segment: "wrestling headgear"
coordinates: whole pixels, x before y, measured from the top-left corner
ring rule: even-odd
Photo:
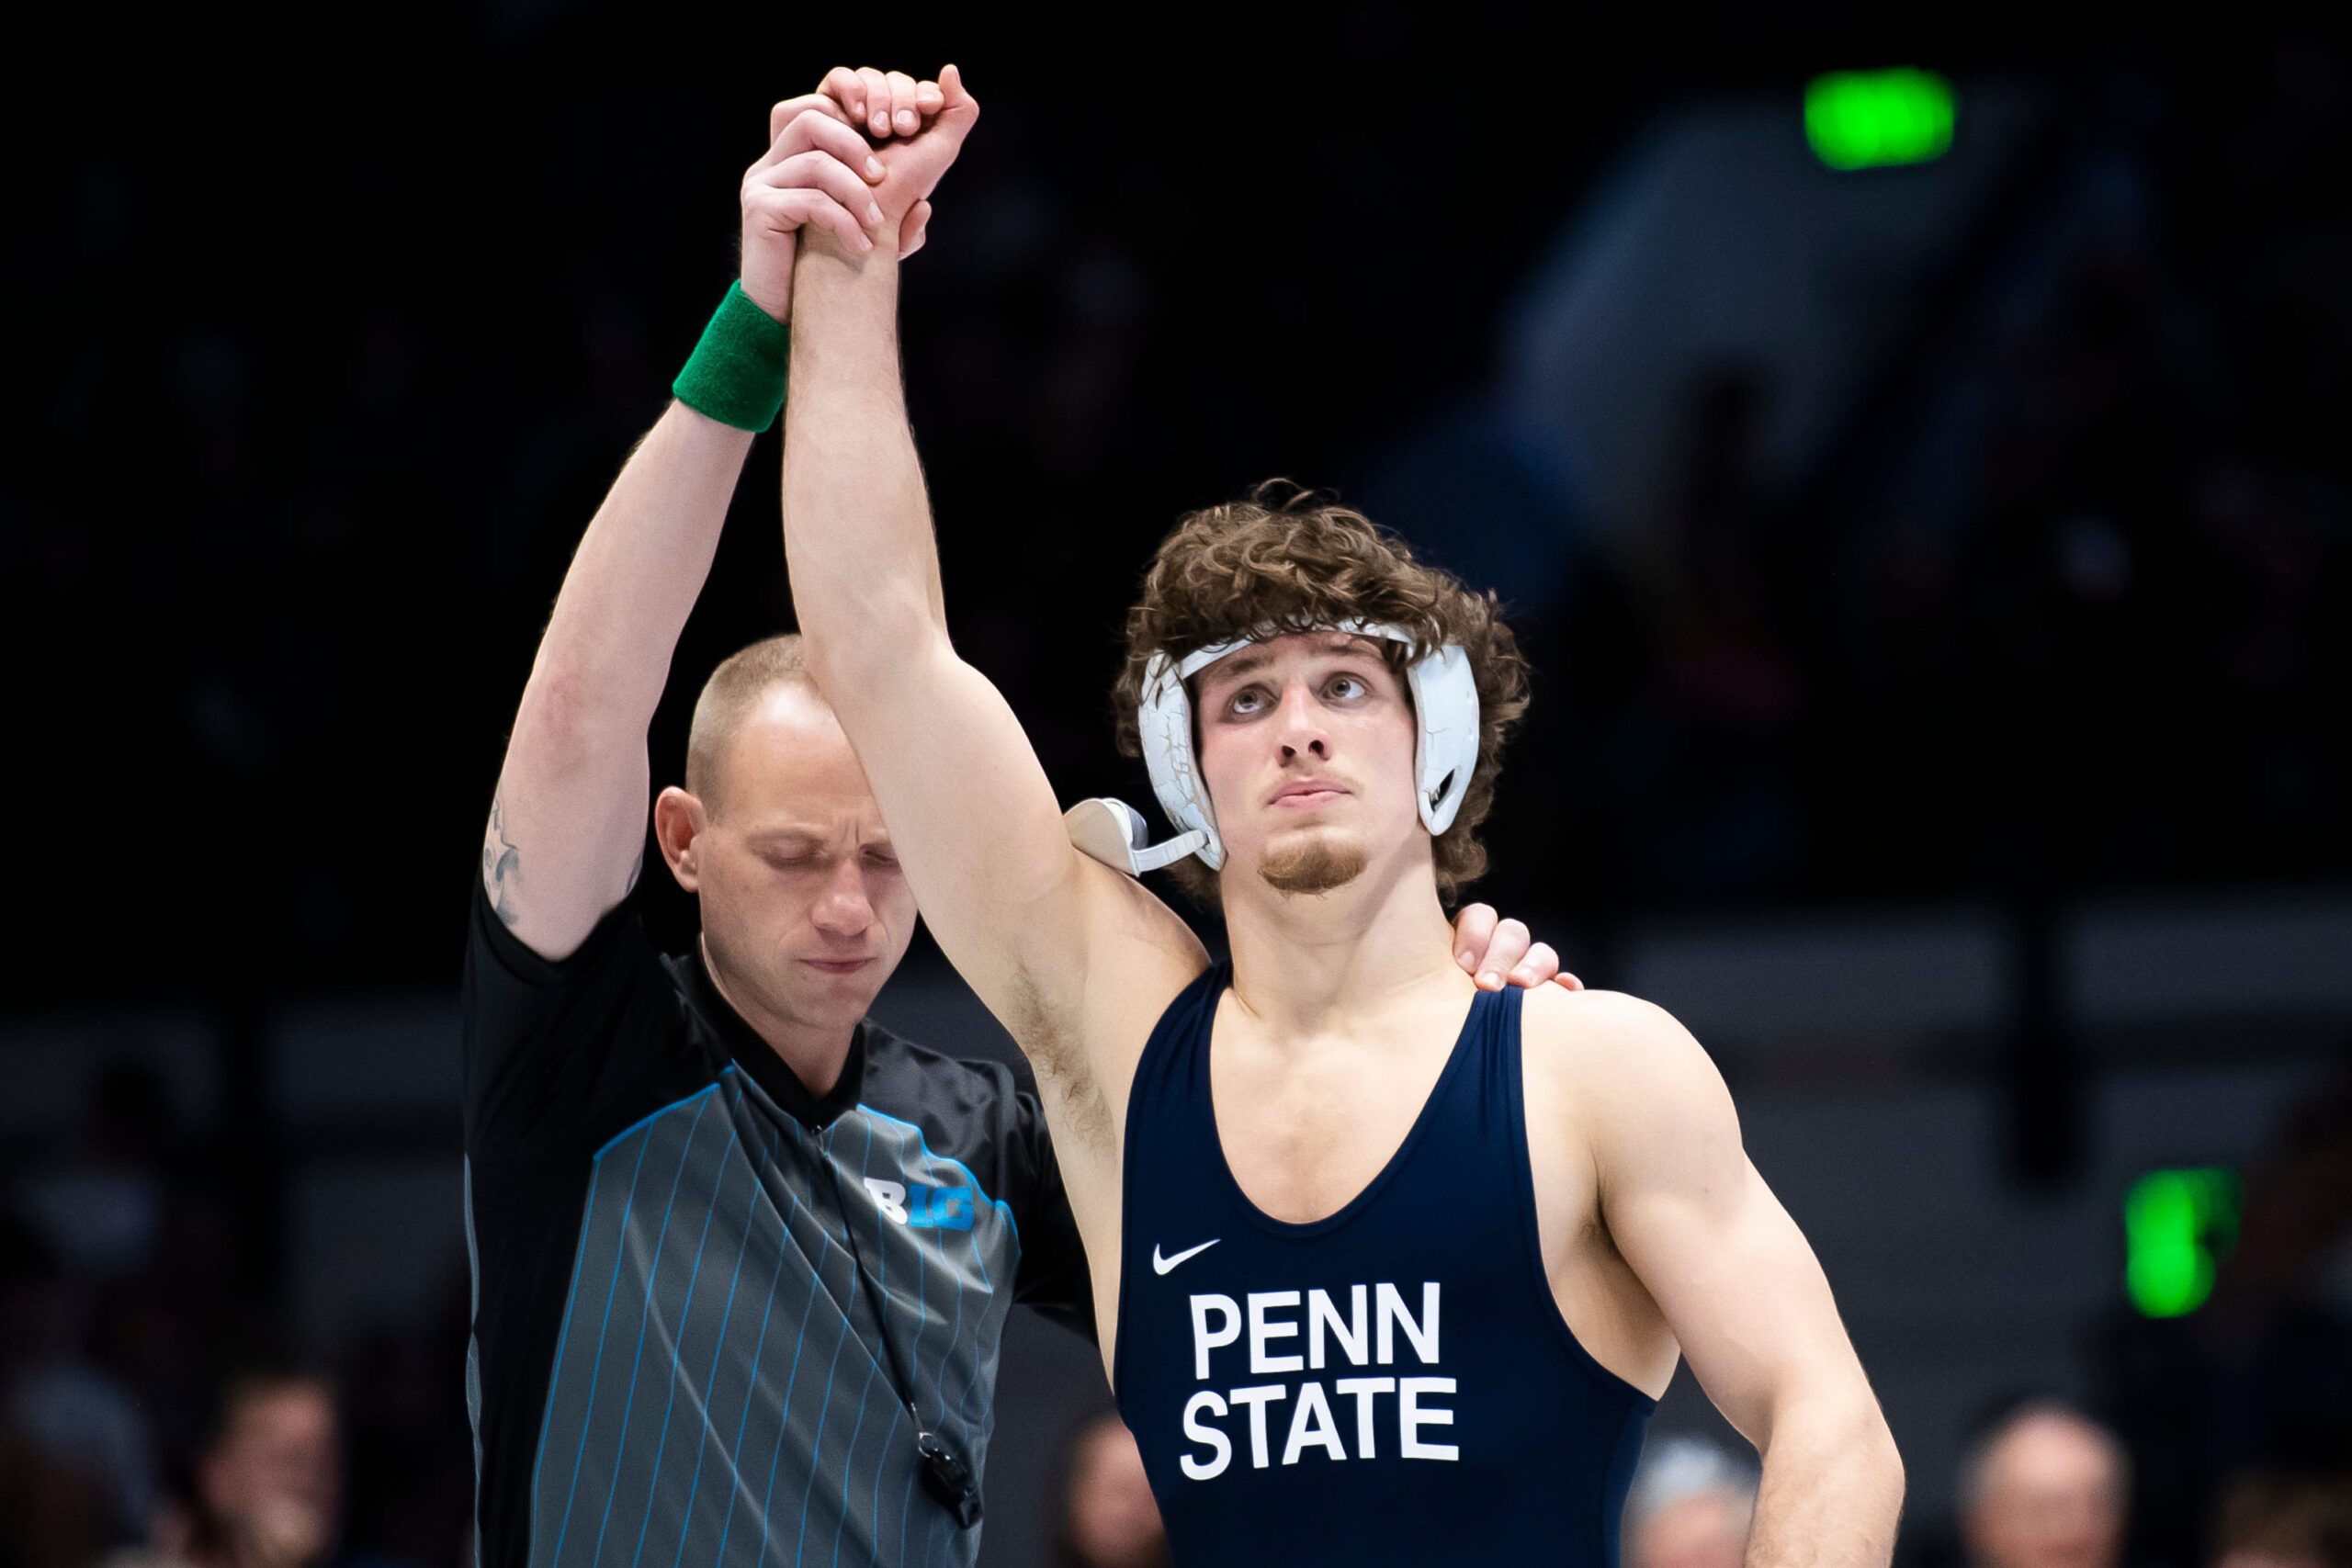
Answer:
[[[1179,831],[1178,836],[1153,847],[1141,816],[1120,801],[1102,800],[1115,812],[1089,811],[1099,803],[1088,801],[1069,815],[1073,839],[1086,852],[1137,874],[1194,853],[1212,869],[1221,866],[1225,853],[1193,745],[1192,706],[1184,682],[1198,671],[1241,649],[1299,629],[1262,624],[1242,637],[1206,646],[1175,660],[1161,652],[1148,660],[1138,699],[1138,728],[1142,751],[1159,800]],[[1448,644],[1413,662],[1406,671],[1419,728],[1416,753],[1417,804],[1421,820],[1434,837],[1451,827],[1475,772],[1479,743],[1479,708],[1474,675],[1463,648]],[[1413,634],[1396,626],[1348,620],[1323,629],[1412,644]]]

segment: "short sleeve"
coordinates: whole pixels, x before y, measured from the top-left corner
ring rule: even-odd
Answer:
[[[465,1133],[468,1156],[483,1160],[554,1145],[629,1118],[636,1101],[655,1091],[680,1032],[681,1001],[646,931],[634,894],[606,913],[578,949],[560,961],[550,961],[527,947],[498,919],[478,877],[474,883],[462,1002]]]
[[[1023,1247],[1015,1283],[1015,1300],[1091,1340],[1098,1337],[1090,1270],[1039,1101],[1034,1092],[1017,1091],[1009,1159],[1013,1168],[1014,1212]]]

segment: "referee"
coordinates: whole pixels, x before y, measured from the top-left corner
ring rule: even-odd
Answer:
[[[723,1563],[968,1564],[974,1561],[1001,1335],[1013,1301],[1091,1332],[1086,1267],[1036,1100],[1002,1064],[956,1060],[896,1037],[864,1016],[910,942],[916,908],[855,757],[786,637],[757,643],[719,665],[702,690],[691,720],[684,784],[651,801],[655,839],[672,874],[699,904],[700,940],[680,956],[653,949],[635,900],[650,783],[645,737],[752,439],[780,411],[795,230],[809,221],[856,231],[873,137],[912,132],[939,104],[937,87],[894,73],[836,70],[818,92],[775,107],[770,151],[744,179],[742,275],[586,532],[559,595],[510,735],[473,897],[464,988],[464,1116],[469,1242],[475,1285],[467,1380],[477,1449],[479,1568],[706,1568]],[[1461,922],[1476,967],[1541,981],[1557,963],[1520,927],[1474,905]],[[900,253],[921,244],[928,203],[910,212]]]

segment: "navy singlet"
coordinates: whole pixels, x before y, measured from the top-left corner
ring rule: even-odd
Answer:
[[[1621,1513],[1653,1400],[1600,1365],[1575,1338],[1559,1312],[1542,1263],[1521,1096],[1521,991],[1481,992],[1419,1118],[1386,1167],[1337,1213],[1305,1224],[1274,1220],[1244,1196],[1224,1159],[1210,1094],[1210,1034],[1230,967],[1217,963],[1179,995],[1157,1024],[1139,1062],[1127,1115],[1114,1385],[1120,1413],[1136,1437],[1178,1564],[1192,1568],[1537,1563],[1614,1568]]]

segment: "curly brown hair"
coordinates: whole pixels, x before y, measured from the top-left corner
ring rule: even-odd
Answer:
[[[1528,706],[1528,667],[1491,592],[1475,593],[1449,573],[1419,561],[1403,541],[1358,512],[1328,502],[1287,480],[1272,479],[1254,487],[1244,499],[1185,514],[1159,547],[1145,577],[1141,597],[1125,620],[1125,660],[1113,694],[1120,750],[1127,756],[1139,756],[1138,701],[1147,663],[1156,652],[1179,657],[1263,625],[1310,632],[1351,618],[1399,626],[1414,635],[1411,646],[1384,639],[1383,655],[1401,679],[1410,662],[1448,643],[1463,647],[1473,671],[1481,713],[1478,761],[1458,814],[1432,846],[1438,891],[1445,901],[1485,871],[1488,856],[1475,833],[1493,806],[1503,743]],[[1185,890],[1213,904],[1217,874],[1190,856],[1170,868]]]

